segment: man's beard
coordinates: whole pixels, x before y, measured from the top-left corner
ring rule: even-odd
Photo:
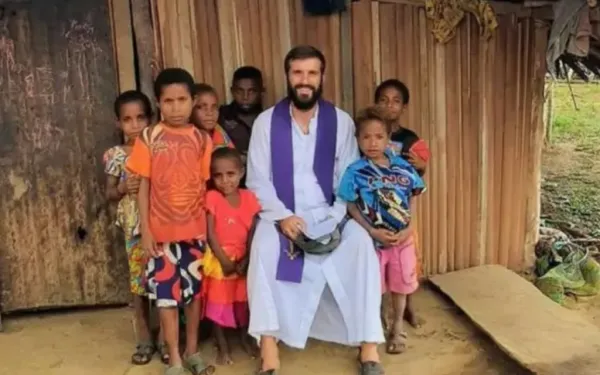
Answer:
[[[311,109],[316,105],[317,101],[321,98],[323,89],[321,83],[316,89],[312,86],[308,85],[297,85],[292,88],[288,81],[287,89],[288,97],[296,108],[302,111],[307,111]],[[297,94],[297,90],[303,88],[308,88],[312,90],[312,94],[309,98],[305,98],[301,97]]]
[[[250,106],[243,106],[239,104],[234,100],[232,103],[236,111],[237,112],[244,115],[257,114],[261,112],[262,112],[262,103],[260,102]]]

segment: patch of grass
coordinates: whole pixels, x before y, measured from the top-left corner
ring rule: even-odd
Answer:
[[[552,144],[545,149],[543,161],[542,212],[543,217],[549,220],[569,222],[586,231],[596,235],[600,226],[600,84],[573,84],[572,88],[578,109],[576,110],[567,84],[554,84],[554,111]]]

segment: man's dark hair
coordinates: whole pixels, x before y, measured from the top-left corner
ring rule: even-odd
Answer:
[[[115,99],[114,106],[114,111],[118,120],[121,114],[121,109],[123,105],[134,102],[139,102],[142,106],[143,111],[145,116],[149,119],[151,119],[153,114],[152,107],[149,98],[145,94],[140,91],[136,90],[130,90],[122,93]]]
[[[295,47],[287,53],[284,62],[284,68],[286,76],[289,72],[290,67],[292,61],[297,60],[303,60],[311,58],[316,58],[320,60],[321,64],[321,73],[324,74],[326,66],[326,62],[325,58],[323,54],[320,50],[315,47],[308,45],[302,45]]]
[[[217,96],[217,92],[216,92],[215,88],[210,85],[203,83],[198,83],[194,85],[194,95],[199,96],[197,95],[208,94],[212,94],[216,96]]]
[[[370,121],[377,121],[382,123],[385,127],[388,134],[392,133],[392,122],[387,119],[385,114],[385,110],[377,106],[371,106],[359,112],[358,116],[355,119],[356,132],[356,136],[359,136],[365,124]]]
[[[187,87],[191,96],[195,95],[194,94],[194,80],[191,74],[185,70],[180,68],[168,68],[161,71],[157,77],[154,83],[154,92],[157,99],[159,100],[162,93],[163,87],[174,84],[179,84],[183,85]]]
[[[232,82],[232,86],[236,84],[239,81],[245,79],[249,79],[255,82],[258,86],[263,87],[263,79],[261,71],[257,68],[253,66],[244,66],[239,68],[234,72]]]
[[[377,103],[382,95],[384,90],[391,88],[397,90],[400,94],[402,98],[403,104],[406,105],[409,103],[410,97],[409,91],[407,87],[404,83],[399,80],[395,79],[388,79],[380,84],[376,89],[375,94],[375,102]]]
[[[211,165],[215,165],[214,164],[216,160],[225,159],[230,159],[236,162],[237,165],[241,168],[245,167],[244,166],[241,154],[237,149],[228,147],[220,147],[213,151],[211,158]]]

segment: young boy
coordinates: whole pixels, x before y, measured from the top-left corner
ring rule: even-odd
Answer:
[[[389,150],[390,135],[393,128],[381,108],[373,107],[364,111],[356,120],[356,135],[363,157],[350,165],[343,175],[338,191],[339,197],[347,202],[349,215],[367,231],[377,244],[382,277],[382,292],[391,292],[395,312],[393,325],[387,343],[387,354],[399,354],[405,350],[407,334],[403,329],[403,317],[405,312],[407,296],[415,292],[418,287],[418,281],[416,273],[416,256],[411,226],[411,209],[413,198],[424,190],[424,184],[417,172],[407,161]]]
[[[195,375],[211,375],[215,368],[206,364],[199,355],[197,346],[200,305],[201,278],[200,269],[206,244],[206,215],[205,206],[206,182],[209,178],[212,143],[209,137],[190,124],[193,105],[194,82],[192,76],[184,70],[176,68],[162,70],[155,81],[154,90],[163,119],[160,123],[145,130],[137,140],[127,164],[127,168],[141,177],[138,198],[142,245],[149,259],[146,271],[149,297],[155,299],[170,356],[170,364],[165,375],[185,375],[189,371]],[[179,352],[179,323],[178,308],[181,304],[185,306],[186,324],[186,343],[183,359]]]
[[[418,171],[419,175],[423,176],[426,170],[426,166],[430,158],[430,152],[426,143],[413,131],[402,126],[402,116],[409,102],[410,96],[409,91],[405,84],[396,79],[390,79],[383,82],[376,88],[375,97],[375,103],[386,110],[388,120],[392,122],[393,129],[390,147],[395,153],[402,156]],[[411,297],[408,295],[405,318],[411,326],[418,328],[423,324],[423,320],[417,317],[411,302]],[[417,240],[417,233],[413,235]]]

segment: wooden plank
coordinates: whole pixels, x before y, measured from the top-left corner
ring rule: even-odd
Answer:
[[[136,45],[138,66],[139,88],[145,94],[154,102],[153,83],[153,63],[155,51],[154,40],[154,33],[152,23],[152,19],[151,4],[149,0],[131,0],[133,20],[133,27]]]
[[[111,0],[112,6],[111,5],[114,33],[115,37],[114,39],[117,61],[116,65],[118,74],[119,88],[121,92],[137,89],[135,67],[133,33],[132,31],[130,1],[126,0]]]
[[[380,4],[377,2],[371,2],[371,24],[373,56],[373,79],[376,85],[381,81],[381,56],[380,25],[379,8]]]
[[[600,329],[576,312],[562,307],[545,296],[533,285],[515,273],[501,266],[495,265],[488,265],[431,277],[431,281],[445,294],[481,329],[507,354],[522,365],[535,373],[547,375],[560,375],[569,374],[588,375],[597,374],[600,367]]]
[[[235,16],[234,5],[232,1],[224,1],[219,3],[219,6],[217,10],[218,16],[218,27],[221,39],[220,48],[223,61],[223,75],[225,83],[225,98],[226,102],[230,102],[232,99],[231,93],[229,89],[231,86],[231,76],[238,63],[235,43],[237,31],[237,20]]]
[[[352,15],[352,8],[350,0],[346,0],[347,7],[347,11],[341,14],[340,19],[340,39],[341,61],[341,74],[342,96],[342,103],[341,107],[349,113],[354,113],[354,87],[353,66]]]

